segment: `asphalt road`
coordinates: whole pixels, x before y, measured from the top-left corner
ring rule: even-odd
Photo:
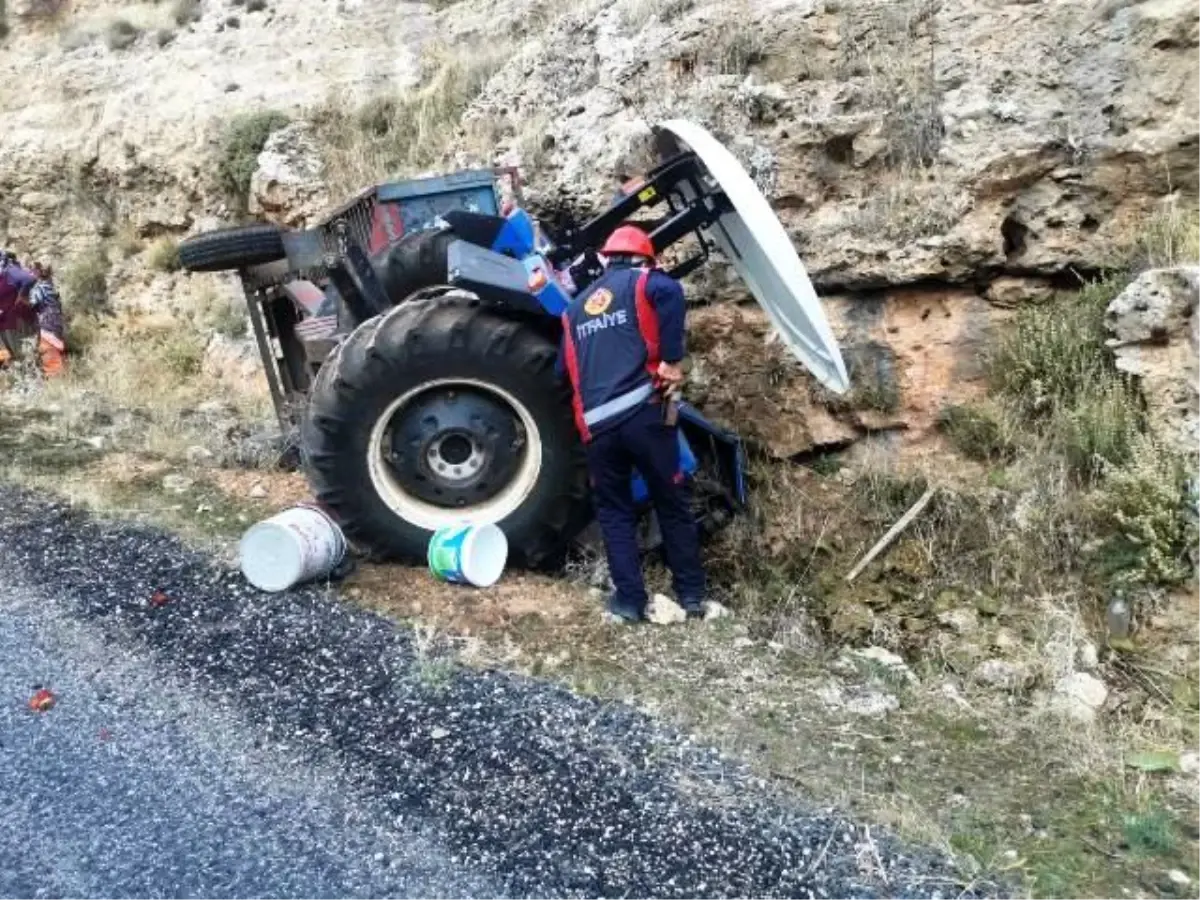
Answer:
[[[945,860],[803,804],[730,761],[624,706],[577,696],[550,684],[505,673],[460,670],[431,679],[408,633],[317,588],[276,595],[257,594],[240,577],[155,531],[92,520],[76,511],[0,485],[0,896],[10,897],[811,896],[960,896],[961,887]],[[54,691],[58,703],[46,713],[29,710],[28,699],[39,686]],[[169,598],[161,607],[148,602],[156,589]]]

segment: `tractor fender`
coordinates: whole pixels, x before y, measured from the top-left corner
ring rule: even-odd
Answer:
[[[557,316],[562,311],[548,308],[531,289],[530,275],[524,262],[462,240],[454,240],[447,248],[447,278],[450,285],[470,292],[487,302],[516,311],[547,316]]]

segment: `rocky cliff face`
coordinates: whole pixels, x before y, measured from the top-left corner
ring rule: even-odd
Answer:
[[[0,142],[0,238],[27,253],[71,255],[125,221],[143,237],[209,227],[231,214],[215,173],[220,131],[235,113],[272,108],[315,122],[274,137],[260,161],[250,208],[289,225],[303,224],[331,200],[328,182],[344,183],[352,139],[333,157],[315,109],[334,97],[348,106],[406,91],[422,80],[421,55],[438,46],[461,60],[500,50],[503,63],[466,102],[461,123],[425,131],[427,167],[515,161],[525,167],[531,204],[547,215],[586,215],[605,202],[616,184],[648,163],[649,125],[674,116],[698,120],[728,143],[770,197],[829,303],[859,384],[851,408],[829,407],[800,373],[769,346],[767,329],[738,283],[714,265],[693,286],[694,296],[711,304],[693,317],[702,360],[696,390],[782,457],[895,427],[923,437],[941,404],[974,391],[979,379],[978,351],[1005,309],[1113,263],[1166,196],[1197,193],[1197,14],[1191,0],[1034,0],[721,0],[597,0],[565,5],[545,0],[470,0],[434,5],[373,0],[178,3],[169,8],[86,0],[47,18],[47,0],[9,0],[10,35],[0,52],[0,92],[8,111]],[[134,279],[116,295],[130,303],[157,292],[167,303],[175,283]],[[351,177],[384,177],[396,170],[360,152]],[[786,415],[737,416],[736,400],[749,395]],[[112,29],[120,19],[134,27],[128,41]]]

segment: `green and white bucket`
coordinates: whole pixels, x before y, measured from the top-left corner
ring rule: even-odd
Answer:
[[[441,528],[434,533],[428,548],[428,565],[435,578],[447,582],[488,588],[498,581],[505,568],[508,550],[507,538],[502,530],[494,524],[473,525],[464,523]]]

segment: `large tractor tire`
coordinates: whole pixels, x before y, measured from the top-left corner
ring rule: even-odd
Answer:
[[[241,269],[276,261],[286,257],[281,229],[274,225],[258,224],[216,230],[200,234],[187,239],[179,245],[179,256],[181,267],[193,272],[213,272]]]
[[[532,566],[553,562],[589,519],[586,465],[567,397],[554,378],[555,346],[535,330],[496,313],[473,297],[446,296],[413,300],[362,324],[329,356],[316,379],[301,434],[301,454],[315,496],[339,518],[350,540],[385,558],[423,559],[434,529],[461,521],[496,522],[507,535],[512,561]]]

